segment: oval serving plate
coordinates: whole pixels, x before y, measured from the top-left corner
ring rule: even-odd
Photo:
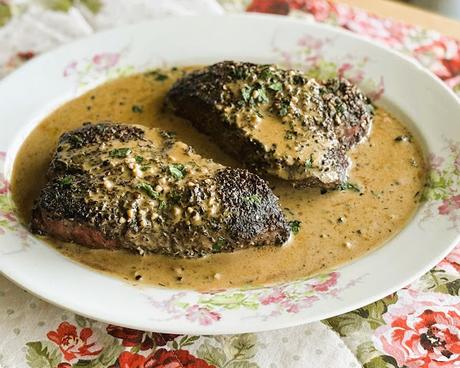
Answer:
[[[460,105],[454,94],[428,72],[405,57],[350,33],[326,26],[275,16],[235,16],[174,18],[144,23],[101,33],[65,46],[35,59],[0,82],[0,110],[2,114],[0,144],[0,269],[3,274],[27,290],[52,303],[89,317],[133,328],[173,333],[212,334],[251,332],[286,327],[327,318],[368,304],[405,286],[440,261],[459,240],[460,218],[454,199],[460,192],[460,177],[455,165],[460,149]],[[230,289],[212,293],[135,286],[92,270],[68,259],[33,236],[17,222],[9,195],[8,184],[15,156],[24,138],[45,116],[62,103],[109,79],[158,66],[211,63],[226,59],[276,63],[297,68],[315,68],[320,77],[342,74],[356,82],[382,105],[409,124],[422,137],[427,151],[435,161],[430,174],[433,179],[425,194],[426,200],[406,228],[380,249],[332,272],[304,280],[255,289]],[[438,185],[440,179],[445,183],[444,188]]]

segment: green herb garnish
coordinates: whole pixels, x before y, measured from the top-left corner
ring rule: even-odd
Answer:
[[[214,244],[213,243],[212,248],[213,252],[217,252],[221,251],[221,249],[225,246],[226,242],[226,240],[222,237],[218,237],[218,238]]]
[[[135,159],[136,163],[140,164],[141,163],[143,162],[144,158],[141,156],[135,156]]]
[[[274,91],[280,91],[284,88],[283,87],[282,83],[278,81],[279,82],[275,82],[269,85],[268,88]]]
[[[163,81],[169,78],[168,75],[165,74],[158,70],[152,70],[154,71],[150,71],[144,74],[147,74],[145,75],[153,76],[156,81]],[[174,72],[174,68],[170,70],[173,70]],[[176,69],[177,71],[177,68]]]
[[[181,202],[182,196],[180,192],[172,191],[169,196],[169,199],[172,204],[177,204]]]
[[[117,149],[112,149],[114,150],[110,151],[109,156],[113,158],[124,158],[128,156],[131,152],[131,149],[129,148],[119,148]]]
[[[243,99],[245,102],[249,102],[251,98],[251,96],[252,88],[248,86],[244,86],[241,90],[241,92]]]
[[[299,231],[301,226],[301,222],[297,220],[291,220],[293,221],[289,221],[288,224],[290,227],[291,231],[295,236]]]
[[[313,157],[311,154],[310,157],[307,161],[306,159],[305,165],[306,169],[309,169],[313,167]]]
[[[159,81],[163,81],[169,78],[168,75],[160,73],[161,72],[158,72],[155,77],[155,80]]]
[[[168,139],[174,139],[176,137],[176,133],[172,131],[161,131],[160,134],[163,138]]]
[[[253,204],[260,204],[262,200],[260,196],[257,194],[253,194],[255,195],[252,195],[244,197],[242,198],[247,202]]]
[[[75,144],[81,144],[83,143],[83,139],[78,135],[74,134],[75,135],[71,135],[69,138],[70,141]]]
[[[282,117],[287,115],[290,104],[288,101],[282,101],[279,108],[278,114]]]
[[[168,166],[169,173],[177,180],[179,180],[183,178],[186,174],[185,168],[183,164],[172,164]]]
[[[343,182],[345,183],[341,183],[339,187],[340,190],[343,191],[349,190],[357,192],[361,192],[361,190],[359,186],[355,184],[348,182]]]
[[[143,113],[143,107],[138,105],[132,105],[132,112],[137,113]]]
[[[260,77],[263,79],[268,80],[273,75],[269,67],[268,67],[264,69],[263,69],[260,74]]]
[[[164,200],[160,200],[159,207],[158,206],[159,210],[162,210],[166,208],[167,206],[167,202]]]
[[[269,102],[269,99],[266,93],[266,91],[264,87],[262,85],[260,88],[256,90],[257,94],[257,95],[256,99],[255,99],[257,103],[265,103]]]
[[[158,199],[159,195],[159,193],[155,191],[151,185],[147,183],[141,183],[136,186],[137,189],[141,189],[143,191],[150,197],[154,199]]]
[[[71,185],[73,182],[73,177],[69,176],[66,176],[61,179],[60,179],[59,183],[63,186],[67,187]]]

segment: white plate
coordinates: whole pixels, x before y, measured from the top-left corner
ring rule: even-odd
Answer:
[[[455,169],[456,152],[460,152],[460,105],[454,94],[422,68],[403,56],[344,31],[303,21],[273,16],[236,16],[175,18],[149,22],[101,33],[73,43],[33,60],[0,83],[1,138],[0,143],[0,187],[0,271],[26,289],[50,302],[92,318],[138,329],[175,333],[212,334],[250,332],[287,327],[330,317],[370,303],[406,285],[441,260],[458,241],[460,224],[455,196],[459,194],[459,176]],[[91,270],[67,259],[28,233],[15,219],[7,188],[15,156],[22,141],[39,121],[59,105],[107,79],[157,66],[205,63],[211,63],[224,59],[235,59],[259,62],[272,62],[306,68],[316,64],[322,74],[334,73],[338,66],[347,77],[360,81],[362,88],[379,98],[378,102],[411,123],[423,139],[428,152],[437,157],[432,174],[448,179],[429,191],[430,196],[407,227],[383,247],[367,256],[326,275],[270,287],[247,290],[231,289],[212,294],[150,287],[134,287],[122,281]]]

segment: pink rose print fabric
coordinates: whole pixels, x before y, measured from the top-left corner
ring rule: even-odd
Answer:
[[[377,349],[394,358],[400,367],[415,368],[439,368],[460,366],[460,299],[446,294],[428,293],[421,293],[411,290],[398,291],[398,301],[388,307],[388,311],[383,315],[384,325],[376,329],[373,340]]]

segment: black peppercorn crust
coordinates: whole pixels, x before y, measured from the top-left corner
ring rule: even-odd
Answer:
[[[188,74],[176,82],[167,94],[167,104],[177,115],[187,119],[199,130],[213,137],[222,149],[246,164],[253,171],[264,172],[289,180],[299,186],[318,186],[327,188],[336,187],[346,181],[350,163],[346,152],[369,134],[372,121],[372,107],[368,98],[349,82],[343,79],[333,79],[321,82],[306,77],[302,72],[282,69],[272,65],[262,65],[224,61]]]
[[[289,238],[289,227],[279,206],[278,199],[262,179],[246,170],[226,168],[193,153],[190,147],[176,140],[168,133],[156,129],[148,130],[140,126],[104,123],[87,124],[80,128],[64,134],[60,139],[48,172],[48,180],[34,206],[31,227],[34,232],[93,247],[133,249],[141,252],[152,252],[181,257],[197,257],[216,252],[228,252],[252,246],[281,245]]]

